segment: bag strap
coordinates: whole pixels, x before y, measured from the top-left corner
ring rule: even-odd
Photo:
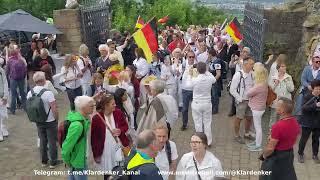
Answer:
[[[41,99],[41,95],[42,96],[44,92],[49,91],[49,90],[44,88],[44,89],[41,90],[36,96],[40,97]],[[51,106],[49,106],[49,108],[48,112],[46,116],[47,119],[49,115],[51,110]],[[33,93],[33,88],[32,91]]]
[[[296,115],[300,115],[298,114],[302,115],[300,114],[302,111],[303,106],[304,106],[308,104],[313,101],[316,97],[314,96],[302,105],[300,110],[299,111],[294,114]]]
[[[101,113],[96,113],[100,119],[106,126],[107,128],[110,132],[112,134],[111,128],[109,126],[105,121],[105,119],[99,114]],[[118,139],[113,136],[112,136],[116,142],[117,143],[119,143]]]
[[[167,140],[165,145],[165,149],[167,156],[169,164],[170,166],[172,162],[172,155],[171,148],[169,140]]]
[[[197,175],[199,180],[202,180],[200,175],[199,172],[199,170],[195,159],[193,156],[193,160],[197,173]]]
[[[242,71],[241,70],[237,72],[241,73],[240,74],[240,78],[239,83],[237,87],[237,93],[240,93],[241,87],[241,81],[244,81],[244,79]],[[245,88],[245,84],[244,82],[244,86]]]

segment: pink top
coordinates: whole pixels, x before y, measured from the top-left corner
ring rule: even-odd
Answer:
[[[268,94],[268,88],[267,84],[258,84],[260,85],[256,85],[250,89],[249,90],[247,94],[249,99],[249,106],[252,110],[261,111],[265,110],[266,106],[266,102]]]

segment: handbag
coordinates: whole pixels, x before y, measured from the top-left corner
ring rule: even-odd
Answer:
[[[117,138],[119,137],[114,137],[114,139],[118,145],[118,147],[116,147],[116,153],[115,155],[116,159],[121,159],[120,161],[123,161],[124,160],[123,156],[124,157],[127,157],[131,150],[131,147],[129,146],[124,147],[121,143],[119,139]],[[112,135],[112,132],[110,128],[106,123],[102,116],[98,113],[96,113],[106,126],[107,128],[111,133]],[[123,157],[122,158],[119,157],[121,156]],[[120,150],[122,151],[119,151]],[[123,155],[120,155],[121,154]]]
[[[268,93],[266,103],[267,106],[271,106],[273,102],[273,101],[277,99],[277,95],[272,89],[269,85],[268,88]]]

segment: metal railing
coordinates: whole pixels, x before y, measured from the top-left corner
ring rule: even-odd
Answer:
[[[107,38],[109,30],[109,24],[111,21],[111,17],[109,9],[109,4],[108,0],[82,0],[80,3],[81,5],[79,9],[80,11],[81,25],[81,29],[83,36],[83,41],[89,48],[90,53],[90,57],[96,57],[98,56],[97,52],[97,48],[98,44],[105,42]]]
[[[248,3],[248,4],[245,5],[244,15],[243,28],[244,29],[243,36],[244,36],[243,40],[243,44],[251,49],[251,56],[253,56],[254,57],[256,61],[263,61],[264,43],[264,38],[265,28],[267,20],[265,19],[264,18],[264,9],[262,5]]]

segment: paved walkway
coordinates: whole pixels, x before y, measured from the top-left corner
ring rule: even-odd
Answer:
[[[16,116],[9,116],[9,126],[10,136],[5,141],[0,143],[0,180],[58,180],[66,179],[66,176],[53,176],[49,177],[45,176],[35,176],[35,170],[50,170],[47,168],[42,168],[39,158],[39,153],[36,144],[37,133],[36,132],[36,127],[30,123],[25,114],[21,111],[17,111]],[[232,118],[227,117],[230,100],[228,95],[224,94],[220,106],[220,113],[214,116],[213,127],[214,145],[209,150],[215,154],[221,161],[224,170],[259,170],[260,165],[261,165],[258,159],[259,153],[255,152],[255,153],[248,152],[245,146],[233,142],[232,129]],[[311,159],[311,153],[310,142],[309,140],[306,150],[306,161],[304,164],[300,164],[295,161],[295,166],[298,177],[299,180],[318,180],[320,176],[320,165],[316,165]],[[172,134],[172,139],[176,142],[178,150],[179,156],[180,157],[185,153],[190,151],[189,141],[194,129],[192,119],[190,118],[188,131],[180,132],[181,120],[174,128]],[[60,113],[60,119],[63,120],[68,108],[68,101],[65,93],[58,96],[58,101]],[[244,179],[257,180],[258,176],[228,176],[233,180]],[[54,170],[66,170],[62,164]],[[90,176],[90,180],[102,179],[102,177],[98,177]],[[264,121],[263,126],[266,127],[266,121]],[[295,148],[296,153],[297,148]]]

